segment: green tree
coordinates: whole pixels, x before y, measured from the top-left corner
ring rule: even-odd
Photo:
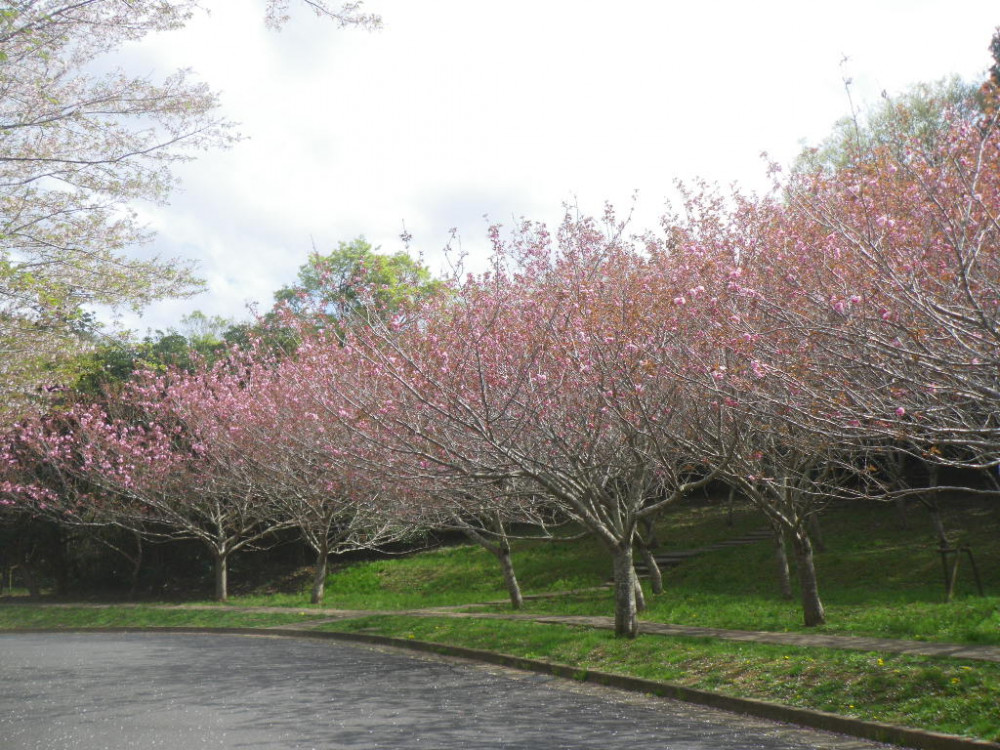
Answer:
[[[234,344],[229,338],[241,328],[231,320],[218,316],[210,316],[196,310],[182,318],[178,327],[150,333],[140,341],[125,339],[106,339],[88,351],[74,358],[72,366],[74,374],[72,399],[103,400],[131,378],[137,370],[165,371],[171,367],[191,372],[201,366],[212,364],[227,353]]]
[[[356,321],[386,320],[389,316],[403,314],[421,301],[441,292],[444,287],[422,263],[401,251],[391,255],[382,254],[362,237],[349,242],[340,242],[337,249],[325,255],[314,252],[300,269],[297,283],[280,289],[275,295],[277,310],[287,310],[300,319],[307,319],[319,326],[334,325],[340,327]]]
[[[993,36],[989,48],[993,59],[993,63],[989,70],[990,74],[990,79],[996,86],[1000,86],[1000,27],[998,27]]]
[[[884,93],[879,101],[862,112],[855,112],[835,123],[830,134],[817,146],[805,149],[798,157],[794,168],[802,170],[817,169],[835,170],[850,167],[868,160],[873,153],[883,147],[902,157],[906,149],[919,148],[922,153],[931,154],[938,150],[940,138],[946,133],[950,122],[956,118],[975,122],[982,113],[983,99],[980,87],[955,76],[930,83],[917,83],[894,97]]]

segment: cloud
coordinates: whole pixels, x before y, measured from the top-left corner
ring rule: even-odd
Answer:
[[[957,73],[974,79],[988,65],[987,45],[995,23],[995,2],[973,1],[957,6],[944,0],[847,0],[834,6],[770,0],[679,4],[624,0],[613,5],[587,0],[568,2],[436,0],[430,3],[372,0],[367,5],[384,15],[386,29],[376,34],[337,29],[302,12],[278,35],[264,30],[259,7],[244,0],[218,0],[184,32],[159,36],[126,51],[130,64],[162,74],[189,65],[222,93],[223,110],[249,138],[228,151],[209,154],[179,171],[183,186],[168,207],[143,209],[160,233],[154,248],[160,255],[196,258],[210,290],[198,299],[154,305],[138,326],[166,327],[195,307],[212,314],[242,316],[247,299],[269,305],[273,291],[292,280],[314,244],[321,252],[362,234],[388,252],[398,250],[404,224],[433,268],[453,226],[459,230],[464,248],[481,260],[488,251],[485,215],[504,224],[520,216],[558,223],[564,202],[578,201],[583,212],[599,212],[606,199],[624,208],[638,189],[637,229],[654,224],[677,179],[696,177],[759,188],[765,184],[761,150],[782,162],[793,158],[804,140],[819,141],[849,106],[841,77],[853,76],[856,102],[875,99],[881,91]]]

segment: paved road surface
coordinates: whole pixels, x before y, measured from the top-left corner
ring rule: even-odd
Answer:
[[[676,702],[626,695],[611,690],[498,668],[342,643],[272,638],[145,633],[141,634],[0,634],[0,747],[4,750],[92,750],[136,748],[246,748],[251,750],[314,748],[384,748],[391,750],[463,748],[685,750],[708,748],[715,750],[858,750],[885,746],[748,718]]]

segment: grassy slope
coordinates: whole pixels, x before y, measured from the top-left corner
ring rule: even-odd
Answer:
[[[955,601],[944,603],[941,562],[926,511],[914,507],[909,516],[909,529],[900,529],[894,507],[863,503],[829,509],[821,521],[828,550],[817,555],[821,595],[827,608],[828,624],[819,630],[823,632],[1000,645],[1000,502],[949,503],[945,523],[973,549],[987,597],[976,596],[968,561],[962,558]],[[804,630],[799,605],[778,596],[772,547],[767,541],[705,553],[665,572],[665,594],[648,597],[649,608],[642,619],[672,623],[759,630]],[[494,558],[474,546],[443,548],[411,556],[354,565],[330,575],[325,605],[334,608],[396,609],[468,604],[507,598]],[[514,556],[518,578],[527,594],[594,588],[606,583],[611,567],[610,559],[592,539],[573,542],[520,542]],[[677,507],[662,520],[659,531],[663,549],[690,549],[733,538],[764,525],[760,516],[744,508],[736,512],[732,528],[726,524],[726,510],[720,505],[700,504]],[[528,601],[525,612],[608,615],[612,612],[611,590],[595,590],[574,595]],[[306,590],[292,595],[235,597],[234,604],[278,604],[308,607]]]

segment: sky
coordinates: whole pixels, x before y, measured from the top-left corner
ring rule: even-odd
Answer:
[[[209,152],[175,170],[181,184],[167,206],[137,206],[158,238],[140,253],[195,261],[208,290],[194,299],[157,302],[140,315],[124,314],[119,323],[138,332],[174,327],[191,310],[245,321],[249,305],[266,310],[314,249],[325,253],[362,235],[387,254],[401,250],[403,229],[413,236],[410,246],[436,274],[447,268],[442,250],[455,229],[470,270],[481,269],[488,255],[487,227],[495,222],[509,227],[524,218],[558,226],[567,205],[598,215],[609,200],[624,214],[632,207],[635,232],[655,228],[678,180],[700,179],[757,190],[766,187],[764,152],[780,163],[789,163],[805,144],[818,143],[849,110],[912,85],[953,75],[979,82],[991,61],[987,46],[1000,18],[997,0],[841,0],[836,3],[772,0],[421,0],[367,0],[365,9],[383,16],[383,30],[339,29],[300,6],[280,33],[264,28],[262,1],[208,0],[210,14],[198,14],[186,29],[151,37],[120,52],[126,68],[157,77],[187,67],[221,94],[221,114],[237,124],[245,139],[228,150]]]

